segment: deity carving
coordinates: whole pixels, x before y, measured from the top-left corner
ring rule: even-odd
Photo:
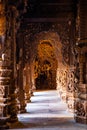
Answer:
[[[87,115],[87,107],[84,101],[82,102],[78,101],[77,103],[76,101],[76,112],[77,116],[79,116],[86,117]]]
[[[67,90],[72,93],[73,92],[75,92],[79,89],[77,87],[78,83],[78,79],[75,71],[77,70],[75,69],[74,67],[70,69],[68,73],[68,79],[67,86]]]

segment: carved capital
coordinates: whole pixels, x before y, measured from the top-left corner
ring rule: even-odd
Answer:
[[[6,30],[6,20],[5,11],[4,4],[2,3],[0,3],[0,36],[4,35]]]

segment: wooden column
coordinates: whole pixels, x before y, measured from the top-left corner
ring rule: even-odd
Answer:
[[[18,93],[19,107],[19,113],[23,113],[26,112],[25,106],[26,108],[25,97],[25,92],[23,84],[23,64],[21,62],[23,61],[19,62],[19,66],[18,75]]]
[[[5,4],[6,4],[4,0],[3,2],[2,0],[0,2],[0,129],[4,129],[8,128],[7,122],[8,122],[10,116],[9,115],[8,109],[9,103],[9,95],[10,81],[11,69],[10,67],[11,63],[9,59],[8,58],[8,50],[10,49],[6,49],[7,45],[6,36],[6,19]]]
[[[17,74],[16,69],[16,27],[15,29],[16,25],[16,11],[17,11],[15,7],[14,6],[10,8],[11,14],[11,20],[10,18],[11,22],[10,20],[11,31],[10,29],[11,33],[11,42],[10,40],[11,44],[11,68],[12,72],[11,75],[10,90],[8,91],[10,91],[9,95],[10,99],[9,112],[10,116],[10,120],[8,121],[13,122],[14,122],[18,121],[17,114],[18,109],[17,108],[17,99],[16,101],[17,96],[15,92],[16,88],[16,78]]]
[[[29,65],[28,62],[25,66],[25,71],[24,69],[25,73],[24,76],[25,74],[25,80],[26,78],[25,83],[25,87],[24,85],[25,89],[25,97],[26,103],[30,102],[30,96],[31,98],[30,89],[30,78],[29,69]]]
[[[35,91],[35,87],[34,74],[34,63],[30,63],[30,78],[31,90],[31,94],[33,97],[33,92]]]
[[[80,81],[78,85],[78,94],[77,98],[75,102],[75,118],[76,122],[84,124],[87,124],[87,90],[86,75],[86,68],[87,70],[86,66],[87,56],[86,58],[87,48],[87,43],[85,44],[79,43],[82,44],[79,48],[80,48],[79,61],[80,75]],[[85,76],[85,81],[84,79]],[[84,70],[85,68],[85,72]]]
[[[79,58],[79,62],[80,74],[80,82],[79,80],[80,84],[83,84],[83,69],[84,65],[83,67],[84,62],[84,58],[83,54],[80,54]]]

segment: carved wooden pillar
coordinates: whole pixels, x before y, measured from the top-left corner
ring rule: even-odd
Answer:
[[[78,21],[77,26],[79,27],[77,31],[78,31],[79,35],[76,37],[78,37],[77,40],[77,49],[79,56],[79,61],[80,77],[80,81],[78,85],[78,96],[75,103],[76,111],[75,117],[76,121],[76,122],[80,123],[84,123],[87,124],[87,88],[86,75],[86,71],[87,67],[86,69],[87,53],[87,28],[86,30],[87,26],[87,20],[86,16],[87,17],[86,13],[87,9],[87,1],[85,0],[84,2],[81,0],[79,0],[78,3],[78,12],[77,17],[79,18]]]
[[[17,1],[11,1],[11,2],[7,0],[0,0],[0,129],[4,129],[7,128],[7,122],[13,122],[18,121],[17,114],[17,104],[16,99],[17,95],[15,94],[16,86],[16,80],[17,76],[16,69],[16,34],[17,30],[16,19],[18,16],[18,12],[15,6],[18,5]],[[2,39],[2,44],[1,42]],[[20,2],[22,2],[21,0]]]
[[[19,112],[22,113],[26,112],[25,106],[26,108],[25,97],[25,92],[23,84],[23,64],[21,63],[19,63],[18,77],[18,93],[19,107]]]
[[[17,74],[16,69],[16,33],[15,35],[16,31],[15,29],[16,25],[16,11],[17,11],[15,7],[14,6],[10,8],[11,14],[11,20],[10,18],[11,22],[10,20],[11,31],[10,29],[11,33],[11,67],[12,71],[11,76],[10,91],[9,89],[10,93],[9,92],[10,101],[9,110],[10,118],[10,122],[14,122],[18,121],[17,114],[17,101],[16,100],[17,96],[15,92],[16,88],[16,78]]]
[[[0,60],[0,128],[6,128],[7,127],[6,123],[8,122],[9,116],[8,108],[9,102],[9,94],[10,80],[11,69],[9,68],[10,62],[5,60],[3,61],[4,60]]]
[[[33,93],[35,89],[35,85],[34,74],[34,63],[30,63],[30,78],[31,90],[31,94],[33,97]]]
[[[66,102],[67,100],[67,86],[66,88],[67,84],[67,69],[63,69],[63,70],[59,68],[57,71],[58,78],[57,79],[57,89],[63,101]]]
[[[83,84],[83,70],[84,58],[83,54],[80,54],[79,58],[79,62],[80,74],[80,81],[79,79],[80,84]]]
[[[9,116],[10,118],[8,111],[9,99],[9,95],[10,79],[11,71],[10,66],[10,62],[11,64],[10,59],[9,61],[7,54],[8,56],[8,52],[7,48],[5,51],[6,45],[7,47],[6,38],[6,22],[5,7],[5,1],[0,1],[0,129],[3,129],[8,128],[7,123],[9,119]]]
[[[24,69],[25,73],[25,87],[24,85],[25,89],[25,97],[26,103],[29,102],[30,102],[30,96],[31,98],[30,89],[30,80],[29,67],[28,62],[25,66],[25,71]]]
[[[84,63],[85,65],[87,60],[87,58],[85,54],[87,53],[87,46],[84,47],[84,43],[79,49],[80,49],[80,54],[78,51],[79,55],[79,61],[80,75],[80,81],[78,85],[78,95],[75,102],[75,118],[76,122],[80,123],[87,124],[87,84],[85,79],[84,81],[84,77],[86,77],[86,72],[87,71],[82,71],[85,69],[86,70],[86,65],[84,67]]]
[[[76,67],[74,66],[70,66],[69,71],[68,69],[68,73],[67,77],[68,75],[67,80],[68,78],[67,85],[67,103],[69,111],[74,112],[74,105],[75,99],[75,95],[77,95],[78,89],[77,87],[78,83],[78,79],[75,73],[76,73]]]

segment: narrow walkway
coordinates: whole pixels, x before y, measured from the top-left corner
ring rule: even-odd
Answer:
[[[55,91],[43,91],[39,92],[35,92],[33,97],[31,97],[31,103],[28,103],[26,109],[27,109],[27,113],[23,114],[19,114],[18,116],[20,121],[24,126],[23,130],[27,130],[25,129],[32,130],[86,130],[86,125],[77,124],[75,123],[73,118],[73,114],[72,114],[67,111],[67,107],[65,103],[63,103],[58,95],[59,94]],[[22,130],[22,128],[20,129]]]

